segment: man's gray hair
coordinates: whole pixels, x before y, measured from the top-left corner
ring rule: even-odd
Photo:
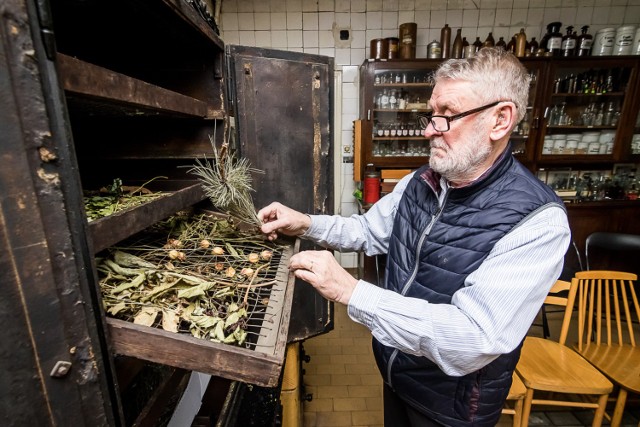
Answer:
[[[486,47],[479,50],[473,57],[462,59],[451,59],[442,63],[435,72],[433,76],[433,81],[436,85],[441,80],[469,81],[472,85],[472,90],[485,103],[490,103],[496,101],[513,101],[517,108],[517,123],[524,118],[528,101],[530,82],[531,78],[527,70],[513,54],[501,48],[492,48]]]

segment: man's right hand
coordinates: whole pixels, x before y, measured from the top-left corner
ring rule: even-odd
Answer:
[[[311,218],[307,215],[287,207],[277,202],[275,202],[263,208],[258,213],[258,217],[262,222],[261,230],[267,237],[271,241],[276,239],[279,233],[290,236],[298,236],[303,234],[311,226]]]

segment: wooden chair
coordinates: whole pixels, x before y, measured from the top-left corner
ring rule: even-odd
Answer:
[[[634,286],[637,280],[637,275],[632,273],[600,270],[578,272],[573,280],[578,289],[578,352],[603,373],[619,388],[611,424],[616,427],[620,425],[629,391],[636,394],[640,393],[640,348],[636,346],[637,323],[640,319],[640,307]]]
[[[513,427],[520,427],[522,423],[523,404],[526,393],[526,387],[518,375],[514,372],[512,379],[512,384],[507,397],[506,401],[514,407],[509,407],[505,404],[501,414],[512,415],[513,417]]]
[[[545,301],[546,304],[565,307],[559,342],[537,337],[526,337],[516,369],[517,374],[521,377],[527,389],[523,407],[522,425],[527,426],[532,405],[543,405],[567,407],[591,408],[596,409],[592,426],[601,426],[609,394],[613,388],[613,384],[600,372],[577,352],[565,345],[572,316],[578,282],[558,280],[551,289]],[[534,398],[534,392],[550,392],[551,396],[546,399]]]

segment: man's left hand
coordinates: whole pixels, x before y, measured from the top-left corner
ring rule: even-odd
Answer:
[[[306,251],[300,252],[291,257],[289,268],[293,270],[296,276],[312,285],[322,296],[332,301],[338,302],[347,305],[356,286],[358,281],[338,263],[331,252],[326,250],[318,251]]]

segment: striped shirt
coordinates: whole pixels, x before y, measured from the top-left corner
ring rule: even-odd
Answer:
[[[375,338],[383,344],[407,353],[426,357],[435,363],[448,375],[460,376],[476,371],[491,362],[501,354],[510,352],[520,344],[538,312],[550,288],[561,273],[564,256],[570,242],[570,231],[565,211],[558,206],[538,211],[498,241],[480,267],[466,278],[464,287],[454,294],[450,304],[431,304],[425,300],[403,296],[360,279],[348,304],[348,314],[355,321],[368,327]],[[303,237],[329,248],[341,251],[362,251],[370,256],[386,253],[397,208],[403,192],[411,178],[411,174],[402,179],[391,193],[382,198],[365,214],[348,217],[334,216],[311,216],[313,222]],[[440,204],[444,199],[449,187],[443,178]]]

